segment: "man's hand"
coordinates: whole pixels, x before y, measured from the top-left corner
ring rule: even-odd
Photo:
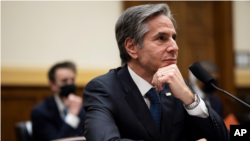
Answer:
[[[173,64],[159,69],[158,70],[155,74],[151,83],[155,86],[156,90],[159,91],[163,90],[163,88],[162,84],[164,83],[168,83],[171,90],[174,96],[179,99],[186,105],[188,105],[194,102],[194,96],[191,91],[186,84],[176,64]]]
[[[69,93],[68,98],[64,98],[63,100],[66,106],[70,107],[69,108],[68,112],[76,116],[78,116],[79,113],[82,107],[82,98],[74,94],[70,94]]]

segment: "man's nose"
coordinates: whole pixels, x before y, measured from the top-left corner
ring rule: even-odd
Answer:
[[[74,83],[73,80],[69,79],[67,81],[67,85],[70,85]]]
[[[173,40],[170,42],[168,47],[167,48],[167,52],[170,53],[174,53],[178,52],[179,49],[175,41],[176,40],[171,39]]]

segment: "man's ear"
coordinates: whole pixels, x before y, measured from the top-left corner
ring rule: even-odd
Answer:
[[[57,91],[57,87],[56,87],[55,83],[50,81],[49,84],[50,88],[53,92]]]
[[[126,38],[124,44],[125,48],[127,52],[131,57],[131,58],[136,59],[138,58],[137,51],[138,49],[135,43],[134,43],[132,38]]]

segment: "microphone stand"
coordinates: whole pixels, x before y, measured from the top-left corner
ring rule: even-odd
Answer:
[[[250,105],[249,105],[236,97],[230,94],[224,90],[221,89],[217,87],[212,83],[210,83],[214,88],[226,94],[232,98],[243,104],[249,108],[250,108]]]

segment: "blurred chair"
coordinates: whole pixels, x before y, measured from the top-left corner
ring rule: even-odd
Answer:
[[[240,124],[237,119],[233,113],[230,113],[224,120],[224,122],[229,131],[230,131],[230,125],[240,125]]]
[[[16,123],[15,127],[15,131],[17,139],[17,141],[32,141],[32,122],[30,121],[26,121],[24,122],[20,122]]]

